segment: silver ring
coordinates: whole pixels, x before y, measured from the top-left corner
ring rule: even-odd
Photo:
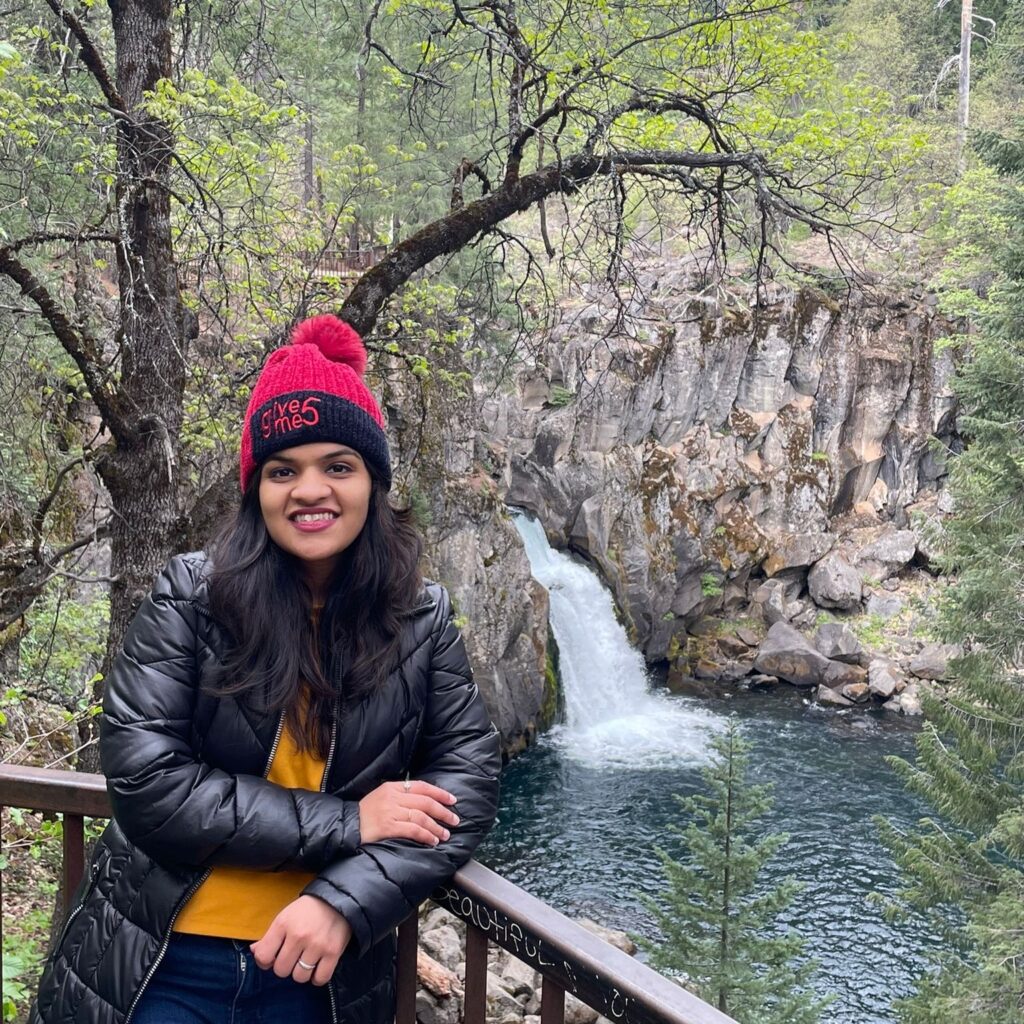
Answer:
[[[300,958],[299,958],[297,962],[299,966],[306,970],[312,971],[316,969],[317,964],[309,964]]]
[[[411,788],[411,782],[408,778],[403,781],[403,787],[406,792],[409,792]]]

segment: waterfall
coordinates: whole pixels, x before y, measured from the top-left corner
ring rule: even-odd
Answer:
[[[566,722],[552,730],[549,737],[571,758],[597,766],[656,768],[704,761],[708,736],[719,728],[722,719],[692,700],[652,691],[642,654],[631,646],[617,617],[611,595],[593,571],[549,546],[541,523],[517,512],[513,521],[521,534],[534,578],[550,592],[550,625],[558,646],[566,716]]]

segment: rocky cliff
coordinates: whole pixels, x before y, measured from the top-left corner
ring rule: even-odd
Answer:
[[[696,662],[690,631],[706,616],[813,627],[824,609],[861,611],[881,585],[914,561],[927,561],[927,546],[918,518],[939,515],[944,467],[934,447],[956,448],[955,403],[948,384],[954,365],[941,340],[955,329],[927,298],[836,300],[817,290],[776,290],[772,301],[754,314],[743,304],[694,294],[683,275],[667,265],[649,268],[648,299],[616,324],[611,298],[592,296],[567,305],[539,353],[519,374],[514,391],[481,400],[480,416],[503,499],[538,515],[556,544],[573,548],[597,566],[612,589],[630,631],[650,662],[669,662],[688,675]]]

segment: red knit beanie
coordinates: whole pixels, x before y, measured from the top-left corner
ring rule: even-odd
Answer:
[[[260,464],[274,452],[302,444],[330,441],[350,446],[377,470],[388,490],[391,484],[391,466],[381,410],[362,379],[366,366],[366,351],[358,334],[347,324],[332,315],[321,315],[297,324],[288,343],[269,356],[251,394],[243,425],[240,456],[242,488],[244,492]]]

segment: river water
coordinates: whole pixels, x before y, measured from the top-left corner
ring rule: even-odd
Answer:
[[[909,993],[931,939],[918,922],[888,923],[876,898],[895,891],[895,871],[871,824],[877,814],[908,824],[922,813],[883,761],[886,754],[912,755],[914,731],[899,720],[820,709],[793,692],[707,701],[669,695],[651,688],[640,655],[630,649],[607,594],[590,570],[549,547],[538,525],[520,517],[516,522],[524,537],[534,574],[551,592],[551,624],[559,645],[567,720],[505,769],[499,822],[478,855],[481,860],[527,890],[571,916],[588,916],[610,926],[657,937],[639,895],[659,893],[662,882],[655,846],[680,851],[665,825],[683,823],[673,794],[688,795],[700,789],[708,739],[728,716],[736,716],[752,748],[750,779],[775,784],[775,805],[763,828],[790,834],[790,841],[763,872],[766,888],[791,874],[806,886],[780,923],[805,936],[807,952],[819,962],[814,988],[835,998],[822,1019],[835,1024],[889,1024],[896,1020],[891,1001]]]

